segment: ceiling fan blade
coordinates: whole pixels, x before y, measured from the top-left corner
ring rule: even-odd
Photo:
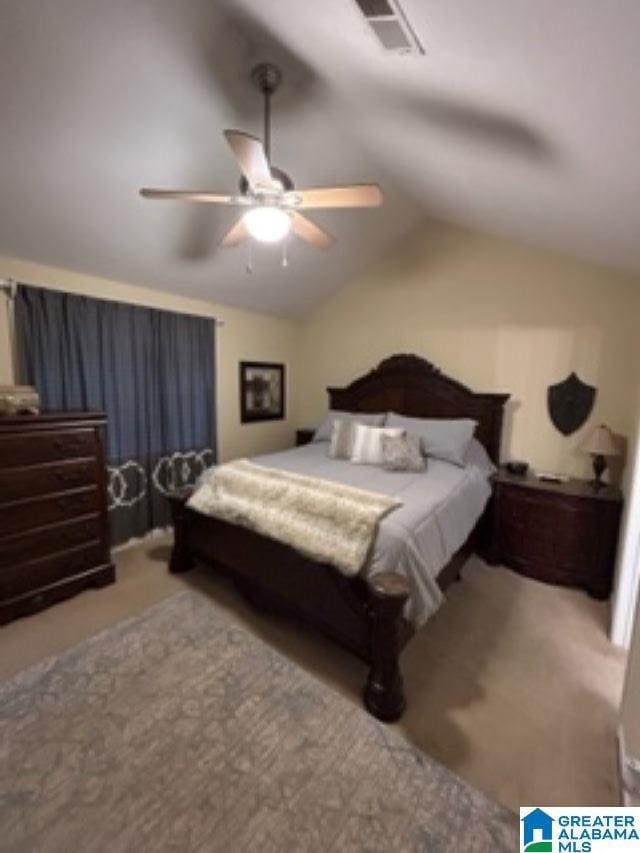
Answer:
[[[236,222],[226,234],[220,244],[221,247],[226,248],[231,248],[237,246],[250,236],[243,219],[243,217]]]
[[[262,188],[273,189],[277,186],[273,180],[263,144],[261,140],[249,134],[235,130],[225,130],[224,135],[235,156],[241,171],[246,178],[252,190],[256,191]]]
[[[285,196],[285,202],[291,197],[291,204],[297,209],[330,208],[344,208],[375,207],[381,205],[383,198],[380,187],[376,184],[355,184],[346,186],[326,187],[320,187],[304,189],[296,189]]]
[[[146,198],[155,199],[171,199],[195,202],[226,204],[244,204],[241,197],[205,190],[173,190],[142,188],[140,191],[140,195]]]
[[[312,221],[306,217],[294,211],[291,215],[293,232],[302,239],[318,248],[325,249],[330,248],[335,241],[334,237],[319,227]]]

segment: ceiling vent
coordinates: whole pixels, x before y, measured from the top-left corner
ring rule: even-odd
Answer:
[[[425,51],[398,0],[355,0],[358,6],[365,17],[385,51],[402,54],[424,54]]]

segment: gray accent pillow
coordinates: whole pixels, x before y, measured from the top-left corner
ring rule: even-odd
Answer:
[[[349,420],[353,420],[366,425],[379,427],[384,425],[386,417],[386,413],[378,413],[372,414],[355,412],[353,413],[337,410],[330,410],[314,434],[312,441],[330,441],[333,427],[333,423],[336,419]]]
[[[490,476],[498,470],[492,461],[483,445],[474,437],[470,443],[467,453],[465,456],[465,465],[475,467],[488,476]]]
[[[416,435],[420,438],[422,453],[426,456],[430,456],[463,467],[465,466],[465,458],[477,424],[476,420],[466,419],[423,419],[403,416],[390,412],[387,417],[386,426],[403,427],[408,433]]]
[[[340,459],[349,459],[352,451],[354,435],[354,427],[358,422],[354,420],[341,418],[338,418],[333,421],[333,426],[328,454],[331,458]]]
[[[420,439],[417,435],[406,434],[396,437],[385,435],[381,437],[383,459],[382,466],[385,470],[396,471],[422,472],[426,470],[426,460],[421,451]]]

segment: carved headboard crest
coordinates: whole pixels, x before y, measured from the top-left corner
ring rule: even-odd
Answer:
[[[331,408],[346,411],[377,412],[393,411],[406,416],[429,418],[471,418],[477,421],[476,436],[483,444],[494,462],[499,462],[503,414],[503,408],[510,395],[491,393],[476,393],[460,382],[445,375],[435,366],[425,359],[413,354],[395,354],[385,359],[375,368],[343,388],[328,388]]]

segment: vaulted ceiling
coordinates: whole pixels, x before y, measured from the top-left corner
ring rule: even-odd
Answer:
[[[310,309],[355,272],[374,261],[430,215],[618,267],[640,271],[640,117],[638,112],[640,5],[636,0],[542,0],[526,3],[509,0],[403,0],[404,10],[427,50],[424,56],[400,56],[383,52],[353,0],[236,0],[232,3],[209,0],[0,0],[0,253],[273,313],[296,316]],[[385,205],[377,210],[323,212],[313,216],[339,239],[328,253],[295,243],[285,270],[276,249],[254,250],[253,274],[247,274],[245,249],[217,250],[215,245],[233,219],[233,212],[200,205],[145,201],[137,196],[138,186],[198,187],[234,191],[237,169],[220,133],[226,126],[261,132],[261,102],[247,80],[253,62],[274,59],[285,71],[285,84],[274,100],[273,160],[303,186],[376,180],[384,187]]]

